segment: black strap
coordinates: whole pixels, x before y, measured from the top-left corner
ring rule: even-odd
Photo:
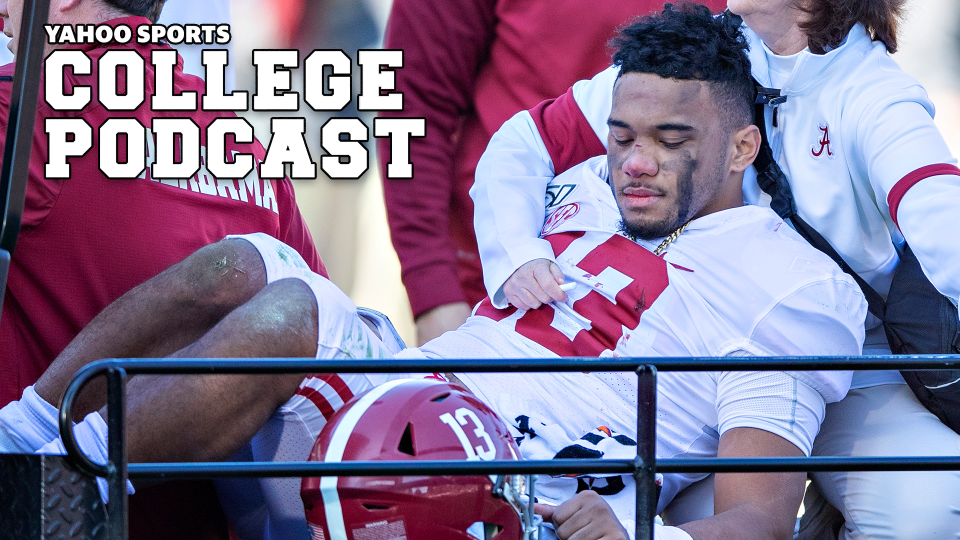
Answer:
[[[754,165],[757,171],[757,181],[760,188],[771,197],[770,207],[782,218],[789,221],[797,232],[810,244],[831,258],[840,268],[857,282],[867,301],[869,311],[881,321],[885,321],[885,303],[880,294],[862,279],[844,260],[823,236],[799,216],[788,179],[774,159],[769,144],[765,128],[765,105],[769,104],[775,107],[787,100],[775,89],[770,89],[757,85],[758,94],[756,102],[756,123],[761,133],[761,145]]]

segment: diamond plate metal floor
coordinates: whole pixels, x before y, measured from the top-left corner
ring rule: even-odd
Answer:
[[[0,540],[56,540],[77,539],[102,540],[106,538],[106,513],[93,479],[74,471],[68,467],[61,456],[46,456],[11,454],[0,454]]]

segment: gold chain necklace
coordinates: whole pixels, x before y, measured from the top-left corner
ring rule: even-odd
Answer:
[[[672,233],[665,238],[653,251],[654,255],[660,256],[667,246],[676,240],[686,228],[690,223],[689,221],[677,229]]]

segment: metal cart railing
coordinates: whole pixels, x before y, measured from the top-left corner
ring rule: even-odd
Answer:
[[[416,474],[472,475],[477,474],[632,474],[636,481],[637,514],[635,539],[652,540],[656,498],[655,474],[683,472],[784,472],[922,470],[960,470],[960,457],[817,457],[670,459],[656,460],[656,371],[770,371],[952,369],[960,368],[960,356],[938,355],[910,356],[800,357],[724,358],[617,358],[402,360],[209,359],[147,359],[105,360],[91,363],[77,373],[65,393],[60,410],[60,430],[67,452],[67,461],[84,473],[105,478],[109,481],[108,538],[118,540],[126,539],[126,479],[131,478],[208,478],[230,476],[254,477],[373,476]],[[637,457],[630,460],[606,460],[584,459],[468,462],[434,461],[384,461],[329,463],[314,462],[208,463],[127,463],[124,425],[125,385],[128,375],[153,374],[377,373],[413,372],[565,372],[632,371],[638,374]],[[73,401],[88,381],[103,374],[108,381],[109,462],[96,464],[80,452],[73,437],[71,425]]]

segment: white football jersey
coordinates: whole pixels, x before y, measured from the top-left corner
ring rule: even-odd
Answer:
[[[431,357],[544,357],[554,356],[705,357],[781,355],[859,355],[863,341],[866,304],[856,284],[827,257],[811,247],[769,209],[749,205],[696,218],[660,257],[651,253],[661,240],[633,242],[618,232],[620,215],[608,183],[605,157],[600,156],[557,176],[548,187],[545,218],[541,236],[549,243],[567,281],[577,283],[566,301],[527,311],[502,306],[503,298],[483,300],[466,324],[419,349]],[[851,372],[663,372],[658,375],[657,456],[716,457],[721,434],[734,427],[751,427],[780,435],[809,455],[826,403],[841,400],[850,385]],[[636,450],[628,448],[636,429],[637,379],[633,373],[500,373],[457,376],[515,429],[525,459],[616,456]],[[601,492],[627,526],[633,517],[632,478],[620,477],[543,478],[538,484],[538,498],[561,503],[586,486]],[[680,491],[705,475],[699,474],[664,474],[658,512]],[[610,441],[601,441],[597,432],[610,434]],[[600,444],[606,451],[583,447]]]
[[[863,341],[864,300],[855,282],[824,255],[810,246],[769,209],[751,205],[730,209],[694,219],[682,234],[658,257],[651,251],[662,239],[635,243],[617,232],[620,215],[607,179],[606,159],[601,155],[559,176],[550,184],[542,237],[549,242],[566,279],[577,284],[564,303],[552,303],[539,310],[523,311],[509,306],[498,310],[489,298],[480,303],[468,324],[487,326],[480,318],[496,320],[501,331],[525,341],[525,345],[544,354],[563,356],[620,356],[643,357],[755,355],[858,355]],[[797,373],[797,377],[820,392],[828,403],[841,399],[848,389],[850,372]],[[491,334],[487,329],[474,335]]]
[[[822,56],[805,49],[790,59],[775,56],[747,26],[741,28],[750,44],[749,57],[754,78],[764,87],[779,88],[786,101],[779,105],[776,123],[771,107],[766,108],[765,125],[775,159],[790,180],[799,215],[829,241],[851,268],[882,295],[887,293],[905,238],[937,290],[955,301],[960,297],[960,236],[944,233],[956,229],[956,209],[960,203],[960,169],[933,121],[934,107],[922,86],[899,68],[880,41],[874,41],[862,25],[855,25],[840,45]],[[556,171],[553,159],[566,160],[589,147],[592,139],[606,147],[613,86],[620,69],[612,66],[589,80],[576,82],[565,97],[571,100],[553,108],[549,118],[523,110],[508,121],[495,133],[477,167],[476,181],[470,192],[475,202],[475,224],[487,291],[494,294],[518,266],[534,258],[551,257],[550,247],[534,237],[539,227],[539,196]],[[876,318],[869,315],[864,348],[872,355],[889,352],[885,333]],[[862,371],[854,375],[854,388],[904,382],[897,371]],[[769,205],[770,197],[759,190],[753,166],[744,174],[743,195],[749,204]],[[578,141],[577,148],[563,148],[565,141]]]
[[[696,220],[661,258],[614,232],[619,215],[605,182],[605,162],[596,159],[558,178],[545,236],[555,245],[564,271],[578,283],[568,303],[527,313],[495,309],[489,303],[457,331],[449,332],[420,348],[398,352],[397,357],[488,358],[548,357],[560,354],[699,355],[790,354],[801,348],[817,353],[856,354],[862,335],[863,301],[851,280],[817,258],[791,267],[781,261],[798,241],[793,233],[779,232],[769,211],[756,208],[734,209]],[[657,456],[715,457],[721,434],[735,427],[752,427],[780,435],[808,454],[824,413],[824,399],[838,399],[846,389],[849,374],[700,372],[660,374],[658,388]],[[618,373],[517,374],[462,375],[461,379],[511,426],[525,458],[536,459],[581,455],[616,457],[630,453],[636,424],[636,376]],[[236,460],[283,461],[303,459],[328,419],[344,402],[383,379],[369,374],[307,376],[294,396],[275,412]],[[319,305],[317,358],[381,358],[394,354],[358,317],[353,303],[330,281],[308,271],[302,260],[279,242],[263,235],[246,235],[264,260],[268,281],[297,277],[309,285]],[[241,538],[307,538],[308,531],[298,496],[299,481],[278,478],[218,480],[226,512]],[[632,476],[543,478],[538,483],[538,498],[555,504],[571,498],[583,484],[602,493],[628,527],[633,517]],[[660,509],[703,474],[671,474],[663,476]],[[760,228],[758,244],[745,239],[750,228]],[[543,346],[524,336],[542,338]],[[744,270],[731,273],[739,261]],[[719,240],[732,242],[726,250]]]

